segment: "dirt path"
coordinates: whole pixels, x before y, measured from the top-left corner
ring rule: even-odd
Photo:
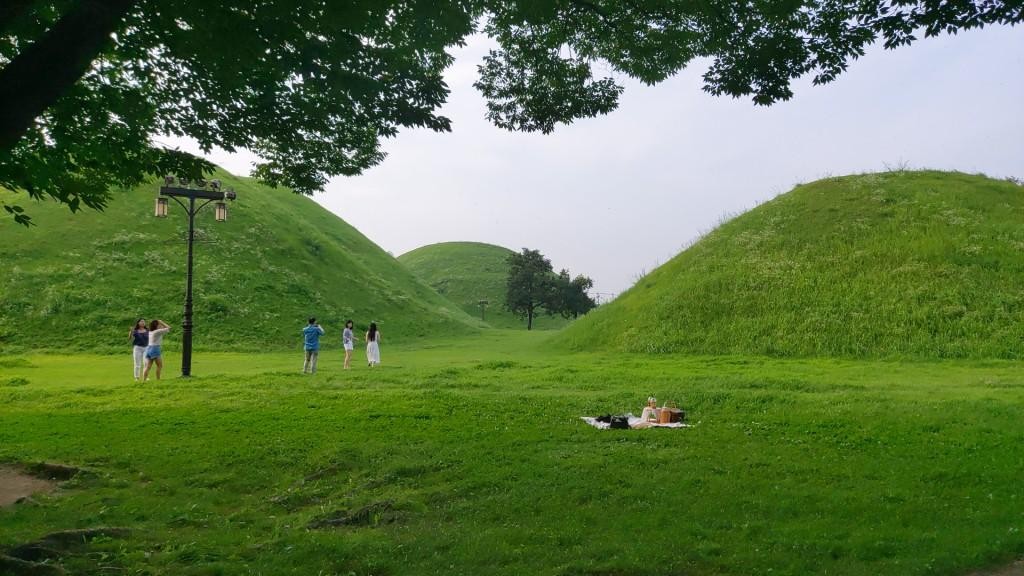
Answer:
[[[20,499],[38,493],[51,492],[56,486],[56,482],[38,478],[13,467],[0,466],[0,508],[16,503]]]
[[[1002,568],[976,572],[970,574],[969,576],[1024,576],[1024,560],[1020,560]]]

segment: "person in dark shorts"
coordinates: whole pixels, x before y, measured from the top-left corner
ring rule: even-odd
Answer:
[[[303,366],[303,373],[308,373],[312,374],[316,372],[318,355],[320,346],[319,342],[320,336],[324,334],[323,328],[317,323],[315,317],[310,317],[308,321],[308,325],[302,330],[304,341],[305,360]]]

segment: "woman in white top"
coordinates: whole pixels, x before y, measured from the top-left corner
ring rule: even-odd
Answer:
[[[380,356],[379,343],[381,339],[381,334],[377,327],[376,323],[371,322],[365,337],[367,345],[366,351],[367,355],[368,365],[372,367],[380,364]]]
[[[161,348],[164,335],[169,332],[170,326],[161,320],[155,319],[150,322],[148,337],[148,346],[145,354],[147,361],[143,377],[143,381],[148,381],[148,375],[151,368],[155,362],[157,366],[156,377],[158,381],[161,377],[162,369],[162,353]]]
[[[354,324],[352,320],[346,320],[342,335],[343,346],[345,353],[343,368],[349,370],[351,358],[354,348],[354,332],[353,330]]]
[[[658,423],[660,411],[657,407],[657,403],[656,398],[652,396],[647,399],[647,405],[643,409],[640,419],[643,422],[649,422]]]

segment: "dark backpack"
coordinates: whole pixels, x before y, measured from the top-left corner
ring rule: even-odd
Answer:
[[[610,420],[610,429],[630,429],[629,420],[627,416],[612,416]]]

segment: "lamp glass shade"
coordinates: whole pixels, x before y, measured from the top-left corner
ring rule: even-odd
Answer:
[[[215,217],[217,222],[222,222],[227,220],[228,212],[227,204],[224,202],[215,202]]]
[[[167,217],[168,211],[168,202],[167,198],[161,197],[156,198],[155,211],[155,216],[159,218],[163,218]]]

